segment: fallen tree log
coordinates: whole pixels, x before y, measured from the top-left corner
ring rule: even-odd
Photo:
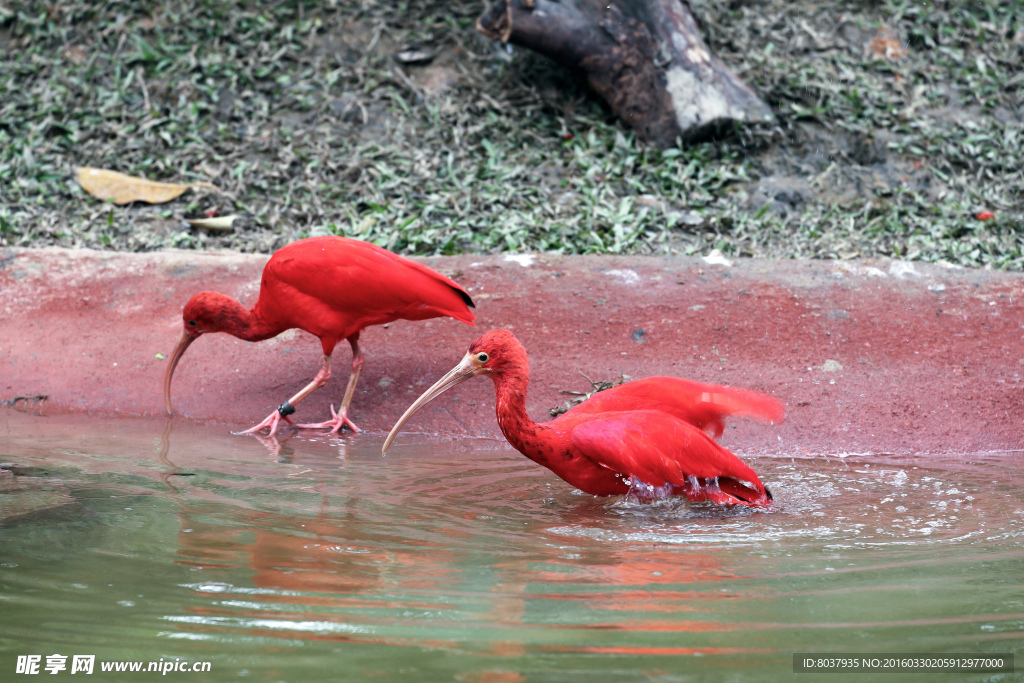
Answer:
[[[673,146],[677,139],[703,139],[739,121],[769,121],[772,117],[769,107],[724,64],[709,51],[687,0],[499,0],[477,20],[477,29],[488,37],[536,51],[557,63],[582,72],[591,88],[608,102],[613,111],[642,138],[662,148]]]

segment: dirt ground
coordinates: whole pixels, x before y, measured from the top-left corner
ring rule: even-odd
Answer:
[[[1020,2],[838,2],[766,0],[694,3],[713,50],[772,105],[776,123],[663,152],[644,146],[567,72],[530,53],[487,41],[473,27],[485,3],[474,1],[184,2],[104,3],[86,0],[56,3],[0,1],[0,246],[79,246],[140,252],[170,247],[268,252],[304,235],[334,233],[361,237],[404,253],[522,252],[597,253],[704,253],[716,247],[728,255],[844,258],[879,256],[1022,269],[1024,13]],[[89,198],[73,179],[75,166],[93,166],[173,182],[208,181],[220,189],[192,191],[170,204],[114,206]],[[195,229],[181,219],[214,214],[243,216],[229,233]]]

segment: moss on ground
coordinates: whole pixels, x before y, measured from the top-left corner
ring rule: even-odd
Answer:
[[[703,253],[714,247],[733,255],[840,258],[882,256],[1024,270],[1024,3],[993,0],[928,3],[759,0],[695,3],[713,50],[774,107],[776,124],[737,130],[715,140],[660,152],[639,142],[576,82],[573,75],[524,50],[509,51],[478,36],[472,24],[484,5],[462,0],[259,2],[245,0],[137,2],[0,2],[0,245],[55,245],[137,250],[177,247],[270,251],[303,235],[332,233],[356,236],[408,254],[551,250],[575,253]],[[73,169],[82,164],[168,181],[210,180],[221,192],[195,191],[168,205],[119,207],[94,201],[75,184]],[[227,235],[190,228],[181,219],[212,212],[245,215]],[[410,49],[430,54],[430,62],[410,63],[395,56]],[[876,38],[889,48],[888,58],[866,48]]]

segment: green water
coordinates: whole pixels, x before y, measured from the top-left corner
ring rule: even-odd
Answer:
[[[771,512],[692,505],[676,500],[650,504],[584,496],[498,441],[403,436],[385,458],[379,454],[383,433],[337,438],[303,435],[273,443],[231,434],[225,426],[77,417],[42,417],[1,410],[0,461],[18,464],[17,490],[0,494],[0,680],[148,680],[159,673],[101,673],[101,661],[210,661],[209,673],[168,673],[176,680],[347,681],[686,681],[865,680],[867,675],[792,674],[793,652],[1018,653],[1017,671],[1024,669],[1024,498],[1019,453],[954,456],[747,457],[777,497]],[[16,675],[18,655],[68,655],[95,655],[95,674]],[[891,674],[876,680],[1021,680],[1021,674]]]

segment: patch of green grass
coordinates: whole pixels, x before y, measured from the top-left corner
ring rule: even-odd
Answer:
[[[218,248],[268,252],[304,235],[332,233],[354,236],[409,254],[545,251],[568,253],[703,253],[715,247],[730,255],[838,258],[884,256],[1013,269],[1024,269],[1024,3],[989,0],[921,4],[890,0],[873,4],[846,2],[695,3],[713,50],[774,107],[776,123],[739,129],[721,139],[658,152],[640,142],[566,72],[523,50],[506,51],[474,33],[479,2],[299,2],[270,4],[248,0],[115,3],[73,0],[60,3],[22,2],[0,12],[0,245],[42,246],[53,244],[111,249]],[[166,181],[209,180],[222,191],[190,193],[170,205],[114,207],[89,198],[73,180],[77,165],[95,166]],[[245,214],[233,234],[208,233],[187,227],[180,218],[211,212]],[[864,50],[883,23],[903,39],[906,54],[892,62]],[[393,55],[411,46],[437,55],[430,66],[401,66]]]

